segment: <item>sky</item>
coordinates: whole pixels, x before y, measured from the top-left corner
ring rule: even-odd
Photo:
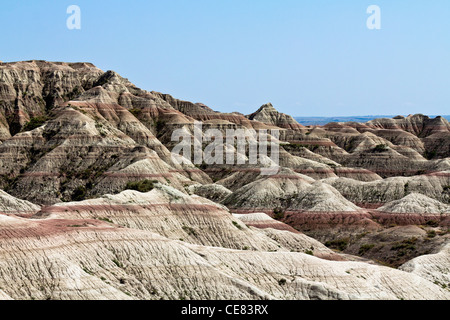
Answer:
[[[203,103],[218,111],[251,113],[269,101],[280,111],[295,116],[315,116],[390,115],[419,113],[435,115],[450,113],[450,1],[446,0],[338,0],[188,0],[152,1],[147,0],[111,1],[20,0],[3,2],[0,7],[0,60],[4,62],[39,59],[48,61],[91,62],[103,70],[114,70],[142,89],[167,93],[179,99]],[[70,30],[66,24],[68,18],[67,9],[70,5],[78,5],[81,11],[81,29]],[[377,5],[381,11],[381,29],[370,30],[365,23],[371,15],[366,12],[369,5]]]

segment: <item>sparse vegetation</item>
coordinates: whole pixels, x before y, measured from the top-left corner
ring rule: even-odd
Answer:
[[[101,123],[97,122],[95,126],[96,126],[97,131],[99,132],[100,136],[104,137],[108,136],[107,135],[106,131],[104,131],[104,125]]]
[[[142,114],[142,110],[138,108],[133,108],[128,111],[131,113],[137,118]]]
[[[80,201],[85,200],[87,191],[86,187],[82,186],[78,186],[73,192],[71,197],[72,201]]]
[[[407,182],[404,186],[404,193],[406,196],[409,192],[409,182]]]
[[[113,259],[112,261],[115,265],[116,264],[117,267],[122,268],[123,268],[123,264],[119,261],[117,259]]]
[[[145,180],[140,181],[136,182],[130,182],[126,184],[125,190],[133,190],[138,191],[143,193],[148,192],[154,189],[154,185],[159,182],[155,180],[152,180],[152,181],[147,179]]]
[[[431,239],[431,238],[435,238],[437,234],[435,230],[431,230],[427,231],[427,237]]]
[[[321,145],[306,145],[300,144],[293,143],[289,144],[283,144],[282,146],[285,150],[289,152],[296,151],[301,151],[306,148],[313,152],[317,150],[320,146]]]
[[[155,289],[151,289],[153,290],[149,292],[151,293],[149,294],[153,295],[157,295],[158,293],[159,292]]]
[[[285,217],[284,216],[285,213],[283,209],[278,207],[273,210],[273,215],[275,220],[281,220]]]
[[[113,224],[113,221],[108,218],[98,218],[98,220],[99,220]]]
[[[349,243],[349,238],[341,238],[343,239],[338,239],[326,242],[325,245],[326,246],[329,248],[341,251],[343,251],[348,247]]]
[[[85,267],[83,267],[83,271],[88,274],[91,275],[95,274],[87,268]]]
[[[198,235],[196,231],[191,227],[186,226],[182,226],[182,229],[189,235],[195,237]]]
[[[23,127],[23,131],[30,131],[35,129],[43,125],[48,119],[46,116],[37,116],[39,117],[35,117],[31,118],[29,122]]]
[[[237,222],[236,221],[232,221],[233,225],[240,230],[242,230],[243,229],[241,225]]]
[[[198,107],[163,94],[147,93],[112,72],[103,73],[89,64],[55,65],[56,78],[50,63],[36,62],[10,66],[33,69],[24,81],[15,76],[16,83],[6,83],[0,105],[3,110],[4,139],[0,188],[11,193],[2,195],[4,201],[3,234],[18,247],[0,251],[6,262],[0,271],[8,276],[10,270],[25,271],[16,280],[6,277],[2,297],[39,299],[64,297],[71,298],[111,298],[111,289],[137,298],[186,299],[220,298],[228,292],[239,294],[244,284],[249,283],[242,294],[256,297],[265,292],[281,299],[290,298],[328,298],[355,296],[354,282],[359,281],[365,298],[445,298],[445,294],[431,282],[449,290],[448,267],[443,254],[417,260],[417,268],[425,269],[422,275],[430,281],[430,286],[421,285],[419,275],[409,273],[404,269],[391,272],[381,265],[397,268],[413,258],[440,252],[449,232],[444,213],[450,194],[450,183],[439,170],[445,170],[445,158],[450,155],[443,134],[431,135],[439,123],[416,117],[399,121],[398,130],[392,130],[394,122],[381,119],[365,124],[352,123],[287,129],[290,122],[272,113],[262,114],[260,122],[252,121],[249,127],[260,128],[281,127],[280,143],[287,151],[282,150],[280,174],[266,179],[251,162],[241,166],[198,163],[201,172],[191,165],[177,166],[167,152],[177,141],[169,141],[172,131],[181,127],[191,130],[192,116],[207,122],[207,127],[222,130],[245,127],[250,118],[239,113],[225,114],[206,111],[196,115]],[[274,218],[275,229],[258,230],[239,219],[236,213],[264,212]],[[51,282],[39,281],[42,271],[56,271],[72,266],[76,269],[67,271],[68,291],[56,294]],[[108,103],[107,94],[117,100],[124,90],[142,102],[126,109]],[[59,243],[67,244],[63,251],[58,245],[34,249],[32,244],[49,236],[56,235]],[[45,265],[35,267],[26,256],[15,254],[25,250],[36,256],[43,253]],[[100,284],[77,279],[81,270],[84,276],[92,275],[105,282],[105,290],[97,290]],[[143,230],[158,229],[157,222],[168,239],[148,237]],[[249,138],[242,155],[250,159],[252,142],[263,142],[263,138]],[[425,162],[417,153],[408,155],[407,145],[418,151],[424,144],[427,150],[421,154],[427,159],[444,159]],[[262,228],[271,227],[266,218],[256,214],[250,218]],[[308,279],[309,290],[286,290],[298,285],[299,278]],[[403,194],[418,192],[442,203],[412,195],[403,201]],[[300,271],[296,258],[315,262]],[[165,113],[152,118],[145,105]],[[247,282],[230,284],[228,274]],[[53,205],[62,201],[85,201],[68,205]],[[388,285],[377,285],[379,272]],[[85,92],[78,102],[66,100]],[[128,129],[125,122],[131,118],[137,121]],[[418,177],[412,175],[435,171],[435,174]],[[79,254],[76,244],[83,244],[83,255]],[[336,281],[347,281],[349,285],[336,286]],[[303,233],[298,235],[288,231],[291,227]],[[208,176],[221,185],[211,186]],[[329,268],[339,269],[337,273],[326,273]],[[144,219],[153,212],[154,220]],[[200,147],[204,149],[208,141],[204,140]],[[156,272],[146,272],[153,265]],[[216,231],[221,224],[226,230]],[[334,292],[322,292],[322,287]],[[113,215],[103,213],[115,210]]]
[[[162,131],[163,127],[164,129],[165,123],[162,121],[159,120],[154,123],[156,131],[158,132]]]
[[[363,255],[370,250],[373,249],[375,245],[373,244],[362,244],[360,248],[358,253],[359,255]]]
[[[433,220],[428,220],[426,223],[427,226],[432,227],[438,227],[439,225],[439,221]]]
[[[7,192],[12,188],[15,187],[16,184],[19,178],[18,176],[2,175],[0,177],[0,181],[3,181],[5,184],[4,190]]]
[[[412,251],[413,251],[417,250],[416,249],[415,243],[416,244],[418,239],[414,237],[413,238],[407,239],[400,242],[397,242],[392,245],[391,250],[396,251],[397,251],[398,256],[403,256],[407,254]]]
[[[425,151],[424,156],[427,160],[431,160],[435,158],[436,158],[437,154],[437,151],[435,150],[431,150],[433,151]]]
[[[81,94],[84,91],[82,87],[78,86],[75,86],[72,91],[64,95],[65,99],[70,100],[74,99],[75,98]]]
[[[201,170],[205,170],[209,167],[208,166],[204,161],[202,164],[195,164],[196,167]]]
[[[386,152],[388,150],[388,146],[385,144],[380,144],[376,146],[375,147],[373,150],[375,152]]]
[[[315,152],[318,148],[319,150],[320,145],[308,145],[306,148],[313,152]]]

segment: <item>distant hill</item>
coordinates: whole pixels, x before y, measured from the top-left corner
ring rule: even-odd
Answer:
[[[365,123],[365,122],[379,118],[391,118],[396,117],[393,115],[372,115],[368,116],[346,116],[338,117],[340,116],[332,117],[293,117],[299,123],[306,126],[311,125],[324,125],[331,122],[360,122]],[[450,121],[450,115],[444,115],[443,117]],[[434,115],[429,117],[435,117]]]

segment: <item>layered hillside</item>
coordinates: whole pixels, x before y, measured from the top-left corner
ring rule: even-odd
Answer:
[[[269,102],[247,117],[237,112],[220,113],[205,105],[177,99],[168,94],[140,89],[114,71],[103,71],[89,63],[28,61],[0,64],[0,255],[0,299],[450,299],[448,278],[443,270],[449,269],[448,254],[450,218],[450,124],[442,117],[431,118],[421,115],[372,120],[366,123],[332,123],[322,126],[301,126],[290,116],[277,111]],[[269,152],[254,159],[250,153],[260,142],[269,147],[278,146],[277,158]],[[173,155],[174,146],[179,146],[180,138],[186,138],[186,153]],[[199,162],[192,155],[199,147],[204,156]],[[193,137],[200,121],[202,133],[215,134]],[[252,135],[260,129],[267,130],[268,136]],[[236,131],[246,136],[241,146]]]
[[[399,200],[393,201],[379,208],[378,210],[383,212],[398,213],[413,213],[426,215],[427,214],[450,214],[450,206],[428,197],[419,193],[412,193],[407,196]]]
[[[349,261],[333,253],[318,242],[303,235],[271,229],[254,229],[234,220],[228,212],[215,206],[217,212],[203,211],[207,200],[185,196],[170,187],[160,187],[157,192],[153,191],[147,194],[129,192],[77,204],[49,206],[31,219],[0,215],[0,251],[3,257],[0,263],[2,296],[5,299],[224,299],[449,299],[449,292],[432,282],[412,273],[361,262]],[[252,246],[240,250],[213,246],[215,244]],[[150,209],[155,201],[167,208],[163,211]],[[176,203],[192,208],[179,215]],[[217,227],[218,233],[194,230],[192,226],[205,229]],[[327,259],[311,256],[316,254]],[[107,211],[110,218],[103,217]],[[175,239],[182,235],[186,239]],[[208,239],[204,235],[216,237]]]

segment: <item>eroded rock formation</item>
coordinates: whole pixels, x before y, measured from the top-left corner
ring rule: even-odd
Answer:
[[[450,126],[445,118],[420,115],[373,120],[366,123],[336,123],[305,127],[267,103],[249,117],[238,113],[220,113],[203,104],[180,100],[166,94],[142,90],[114,71],[105,72],[88,63],[29,61],[0,64],[0,188],[0,299],[399,299],[450,299],[448,271],[449,266]],[[258,165],[249,164],[248,149],[258,138],[251,138],[243,150],[232,142],[224,148],[246,164],[194,164],[188,159],[181,164],[170,152],[177,142],[171,138],[175,129],[193,135],[195,121],[201,121],[204,130],[214,129],[226,138],[229,130],[278,130],[278,140],[270,135],[270,143],[280,143],[279,164],[264,156]],[[260,168],[276,164],[277,174],[264,175]]]

